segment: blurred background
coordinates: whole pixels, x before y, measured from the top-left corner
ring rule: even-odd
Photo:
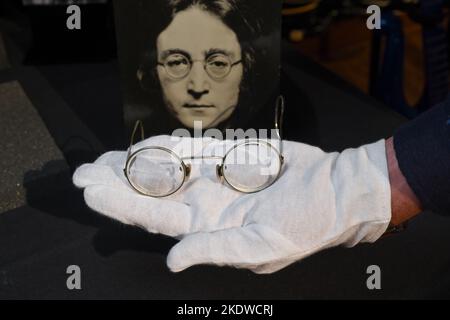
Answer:
[[[448,1],[422,0],[384,0],[372,1],[368,0],[318,1],[286,0],[283,8],[284,26],[284,37],[293,42],[299,51],[338,75],[364,92],[373,96],[410,119],[445,98],[448,90]],[[381,10],[381,30],[370,30],[366,27],[367,9],[370,5],[377,5]]]

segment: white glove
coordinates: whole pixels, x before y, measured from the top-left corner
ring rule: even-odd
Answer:
[[[86,164],[77,169],[73,178],[75,185],[84,189],[85,202],[92,209],[124,223],[141,227],[152,233],[160,233],[181,239],[171,250],[167,258],[167,264],[171,270],[177,272],[198,264],[224,265],[249,269],[257,273],[270,273],[281,269],[294,262],[323,249],[338,245],[353,246],[360,242],[374,242],[384,233],[389,224],[391,216],[390,188],[385,151],[385,140],[355,149],[348,149],[340,153],[326,153],[318,148],[299,143],[284,141],[285,166],[281,177],[269,188],[254,194],[243,194],[219,183],[215,176],[215,165],[193,165],[190,180],[175,194],[165,198],[152,198],[138,194],[130,187],[123,174],[123,169],[126,158],[126,152],[109,152],[102,156],[93,164]],[[146,145],[174,146],[170,136],[160,136],[144,140],[138,147]],[[207,149],[226,143],[209,140],[201,146]],[[184,152],[183,147],[176,152]],[[192,139],[186,139],[188,145]]]

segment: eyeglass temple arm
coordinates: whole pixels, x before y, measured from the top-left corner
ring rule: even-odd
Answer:
[[[134,143],[135,136],[138,129],[140,129],[141,139],[140,141],[144,140],[144,128],[141,120],[137,120],[134,127],[131,137],[130,144],[128,150],[127,157],[128,159],[131,154],[131,150]]]
[[[277,134],[280,141],[280,151],[281,155],[283,153],[282,132],[284,115],[285,103],[284,97],[281,95],[277,98],[276,102],[275,115],[275,126],[276,134]]]

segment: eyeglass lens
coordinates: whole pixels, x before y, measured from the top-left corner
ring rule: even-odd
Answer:
[[[281,161],[278,153],[271,145],[257,142],[253,143],[249,143],[241,144],[237,146],[229,152],[224,160],[223,167],[223,173],[224,177],[229,184],[236,189],[245,192],[255,192],[264,189],[272,184],[277,178],[281,169]]]
[[[137,153],[130,164],[128,173],[130,181],[137,190],[144,194],[158,197],[170,194],[177,190],[183,183],[185,175],[185,170],[180,160],[169,152],[159,149],[153,149],[149,148],[141,151]]]

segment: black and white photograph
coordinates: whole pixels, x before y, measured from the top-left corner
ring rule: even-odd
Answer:
[[[144,122],[146,131],[153,134],[168,133],[178,128],[194,129],[194,122],[198,121],[202,128],[219,128],[266,127],[273,121],[274,103],[279,89],[280,21],[281,1],[229,0],[162,0],[152,1],[115,1],[116,28],[120,69],[122,73],[125,123],[130,128],[138,119]]]

